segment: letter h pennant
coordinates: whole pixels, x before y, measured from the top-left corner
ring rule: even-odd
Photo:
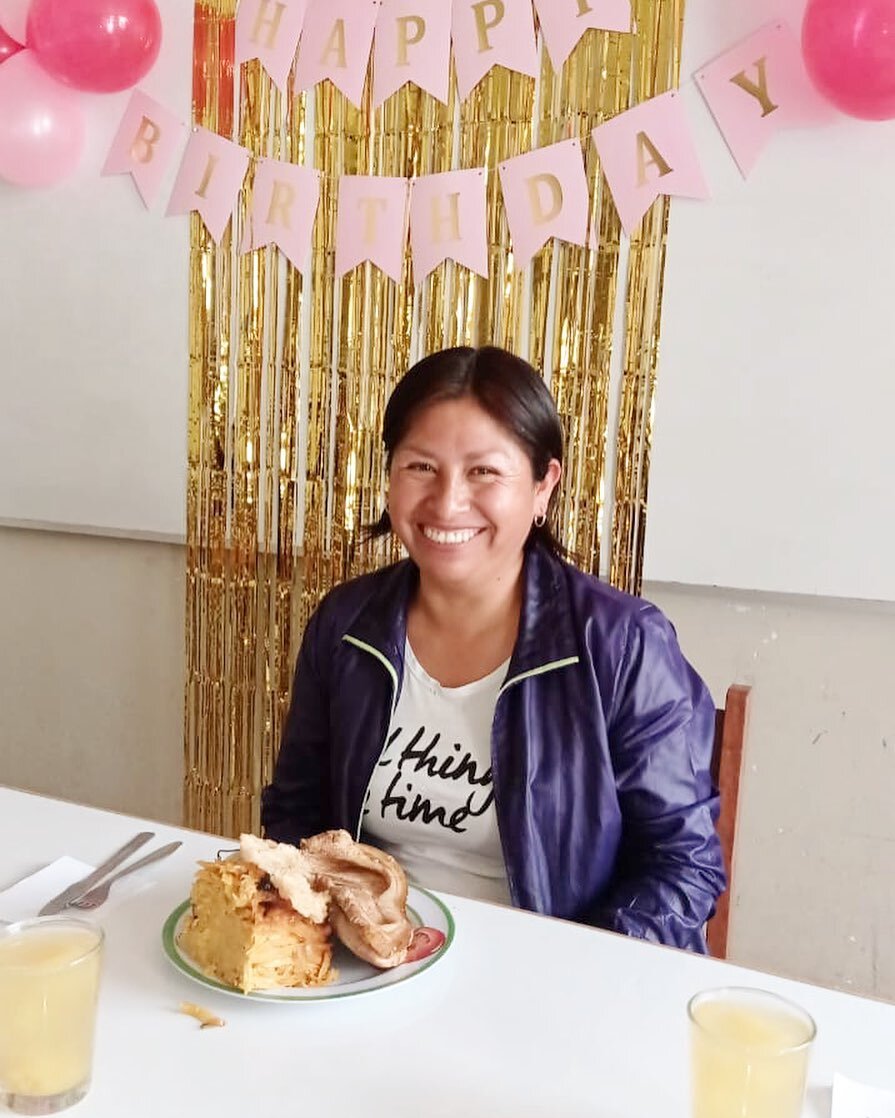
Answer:
[[[285,93],[288,75],[293,63],[306,12],[308,0],[240,0],[237,10],[235,33],[237,63],[258,58],[276,85]]]
[[[602,168],[625,232],[631,235],[648,209],[660,194],[706,199],[709,195],[684,107],[677,92],[672,90],[648,100],[612,118],[591,132],[601,161]]]
[[[488,264],[486,183],[484,169],[467,169],[422,176],[412,182],[410,200],[410,236],[415,284],[420,282],[447,257],[487,278]]]
[[[570,139],[518,156],[499,165],[499,173],[513,249],[514,267],[524,268],[538,250],[553,236],[581,246],[586,244],[588,216],[588,187],[579,140]]]

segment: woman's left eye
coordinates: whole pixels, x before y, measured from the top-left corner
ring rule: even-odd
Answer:
[[[496,476],[497,471],[491,467],[487,466],[477,466],[472,469],[471,473],[475,476]]]

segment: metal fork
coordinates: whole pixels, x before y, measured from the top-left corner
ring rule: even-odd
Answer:
[[[137,870],[168,856],[183,844],[179,841],[175,841],[162,847],[120,870],[82,896],[70,902],[68,907],[90,910],[99,907],[108,897],[111,886],[117,880]]]

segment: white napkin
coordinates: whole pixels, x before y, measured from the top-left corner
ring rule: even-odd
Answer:
[[[0,894],[0,921],[12,922],[37,916],[44,905],[70,885],[84,878],[94,870],[94,866],[69,856],[63,856],[35,873],[19,881]],[[70,906],[62,911],[66,914],[89,918],[95,914],[98,919],[118,906],[121,902],[130,899],[155,884],[152,868],[148,867],[113,883],[109,898],[96,909],[86,910]],[[119,873],[127,864],[116,868],[113,873]]]
[[[895,1118],[895,1091],[866,1085],[850,1079],[838,1073],[834,1075],[831,1118]]]
[[[12,922],[37,916],[40,910],[47,902],[66,888],[91,873],[95,867],[71,857],[63,856],[35,873],[28,876],[0,893],[0,920]]]

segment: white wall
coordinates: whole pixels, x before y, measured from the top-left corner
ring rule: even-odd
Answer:
[[[181,539],[185,532],[186,442],[188,350],[188,217],[163,217],[177,162],[170,170],[153,211],[147,211],[129,177],[99,175],[130,94],[92,95],[71,93],[82,101],[89,136],[81,167],[70,179],[49,190],[26,190],[0,182],[0,225],[3,231],[0,259],[0,390],[0,521],[22,521],[94,528]],[[163,41],[158,61],[138,86],[189,122],[191,102],[192,0],[157,0],[163,23]]]
[[[839,115],[829,127],[779,133],[748,180],[743,180],[690,75],[701,66],[776,15],[788,15],[798,31],[803,4],[766,0],[745,4],[687,0],[681,89],[714,198],[705,203],[674,202],[670,223],[644,568],[646,579],[895,601],[895,499],[895,440],[891,436],[895,383],[891,337],[895,263],[890,187],[895,173],[895,122],[867,123]]]

